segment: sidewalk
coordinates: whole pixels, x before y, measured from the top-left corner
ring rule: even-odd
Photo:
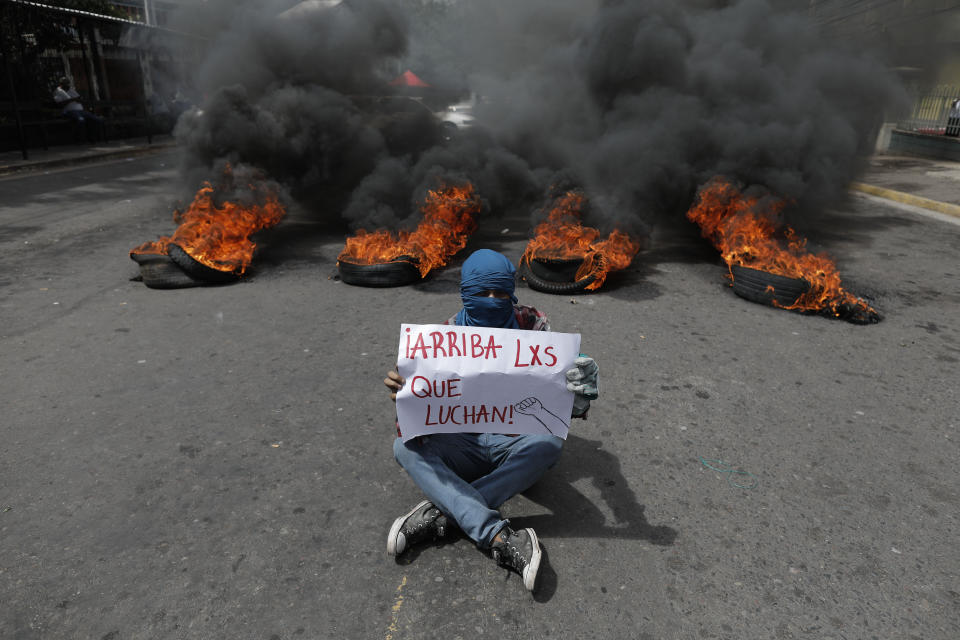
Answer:
[[[152,143],[148,143],[145,136],[102,143],[52,146],[48,149],[36,148],[28,148],[28,158],[24,159],[20,149],[0,152],[0,177],[24,172],[42,171],[117,158],[138,156],[173,148],[176,143],[171,135],[154,135]]]
[[[931,212],[948,217],[948,221],[960,223],[960,163],[912,156],[878,154],[871,157],[869,165],[861,177],[850,185],[851,191],[870,197],[876,197],[895,202],[906,208]],[[41,171],[116,158],[143,155],[173,148],[177,145],[171,135],[154,136],[153,144],[148,144],[144,137],[99,144],[60,146],[47,149],[29,149],[29,159],[23,160],[20,150],[0,152],[0,178],[22,172]]]
[[[880,197],[908,208],[916,208],[947,216],[951,222],[960,223],[960,163],[943,160],[910,156],[879,154],[871,158],[869,166],[859,180],[851,183],[850,190],[871,197]]]

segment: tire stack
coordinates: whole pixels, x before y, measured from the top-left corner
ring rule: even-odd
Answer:
[[[734,264],[731,269],[733,277],[733,292],[743,298],[753,302],[770,306],[790,307],[804,294],[810,289],[810,285],[806,280],[799,278],[792,278]]]
[[[344,283],[356,286],[377,287],[392,287],[412,284],[422,279],[415,257],[401,256],[386,263],[363,264],[352,262],[342,256],[338,261],[338,269],[341,279]]]
[[[159,289],[173,289],[199,286],[203,284],[188,276],[167,254],[145,253],[130,253],[131,259],[139,265],[139,275],[132,279],[142,281],[147,288]]]
[[[583,258],[568,259],[538,258],[527,259],[525,256],[520,262],[519,273],[532,289],[547,293],[563,295],[582,292],[597,279],[594,273],[577,280],[576,273],[584,262]],[[602,265],[603,256],[597,256],[598,264]]]
[[[232,271],[223,271],[206,266],[193,258],[179,245],[172,243],[168,245],[168,252],[171,259],[183,272],[201,283],[218,284],[230,283],[238,280],[240,275]]]
[[[240,276],[233,272],[226,272],[211,268],[197,261],[178,245],[172,243],[168,245],[167,254],[149,253],[130,253],[130,258],[139,265],[139,278],[148,288],[159,289],[174,289],[236,282]]]
[[[731,271],[734,278],[732,289],[738,296],[756,303],[783,308],[792,306],[799,298],[810,290],[811,285],[807,280],[800,278],[792,278],[733,264]],[[814,313],[828,318],[844,320],[851,323],[860,325],[875,324],[882,320],[882,315],[860,298],[855,302],[845,302],[838,305],[828,305],[819,310],[806,310],[800,312],[809,314]]]

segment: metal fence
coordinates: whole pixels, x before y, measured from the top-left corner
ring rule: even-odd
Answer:
[[[897,128],[903,130],[929,134],[944,134],[953,102],[960,98],[960,85],[940,85],[915,92],[912,111],[898,118]]]

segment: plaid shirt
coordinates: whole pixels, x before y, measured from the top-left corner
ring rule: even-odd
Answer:
[[[517,320],[519,329],[523,330],[544,331],[550,331],[550,325],[547,316],[533,307],[524,305],[514,305],[514,313]],[[449,325],[455,325],[456,315],[455,315],[442,324]]]

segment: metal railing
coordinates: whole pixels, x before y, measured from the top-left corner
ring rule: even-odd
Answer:
[[[939,135],[945,132],[952,105],[955,100],[960,99],[960,85],[940,85],[917,91],[914,96],[912,111],[899,118],[897,124],[898,129],[920,133]]]

